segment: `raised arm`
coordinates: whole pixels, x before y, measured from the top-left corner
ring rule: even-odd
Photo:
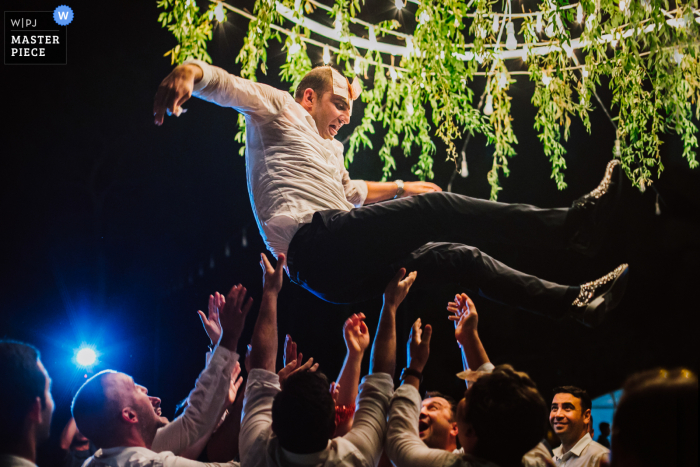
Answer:
[[[263,294],[258,317],[253,333],[251,344],[251,369],[262,369],[274,373],[278,348],[277,333],[277,299],[283,283],[283,273],[286,259],[284,254],[280,254],[276,269],[271,266],[265,254],[261,254],[261,266],[263,270]]]
[[[358,392],[362,360],[370,341],[368,329],[364,321],[365,314],[354,314],[346,320],[343,330],[347,351],[345,360],[337,381],[338,393],[336,400],[336,406],[346,408],[346,415],[336,427],[335,436],[342,436],[346,434],[352,425],[352,413],[355,407],[355,402]]]
[[[475,306],[472,300],[464,293],[455,296],[455,302],[449,302],[447,308],[453,315],[449,316],[449,319],[455,322],[455,337],[461,348],[465,366],[465,370],[471,369],[476,371],[483,365],[490,362],[487,354],[479,337],[477,329],[478,323],[478,314]]]
[[[406,296],[418,273],[414,271],[404,278],[406,274],[406,270],[402,267],[387,286],[383,298],[384,301],[374,342],[371,353],[370,366],[370,374],[379,373],[387,373],[393,378],[395,372],[396,354],[396,327],[395,322],[396,310]]]
[[[191,97],[196,83],[200,82],[203,76],[202,68],[193,64],[183,64],[175,68],[161,83],[154,99],[154,104],[153,111],[155,124],[160,126],[163,122],[165,114],[179,116],[183,110],[181,106]]]

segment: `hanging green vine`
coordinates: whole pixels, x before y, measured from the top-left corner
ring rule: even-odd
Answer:
[[[178,43],[175,47],[163,54],[171,57],[171,64],[180,64],[189,59],[199,59],[211,63],[211,58],[206,50],[206,42],[212,38],[212,28],[211,21],[214,16],[215,4],[211,3],[207,14],[199,15],[199,8],[194,0],[188,0],[184,2],[176,0],[158,0],[157,7],[166,10],[159,14],[158,21],[162,27],[167,28],[175,37]],[[224,11],[217,12],[218,20],[225,21],[226,17]]]

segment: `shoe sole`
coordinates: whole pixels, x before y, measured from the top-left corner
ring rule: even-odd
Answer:
[[[585,309],[584,316],[591,318],[586,320],[585,324],[590,327],[595,327],[601,324],[604,320],[609,312],[618,306],[625,292],[628,280],[629,266],[612,282],[609,290],[605,293],[591,302]]]

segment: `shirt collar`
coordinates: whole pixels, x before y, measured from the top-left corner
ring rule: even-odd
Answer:
[[[328,440],[328,443],[325,449],[314,453],[302,454],[293,453],[280,446],[280,448],[285,458],[294,464],[311,465],[324,464],[329,454],[329,448],[331,444],[331,440]]]
[[[571,455],[574,455],[579,458],[583,451],[592,441],[592,439],[589,433],[587,433],[566,453],[562,454],[563,447],[561,445],[553,450],[555,457],[560,459],[564,457],[566,454],[571,453]]]

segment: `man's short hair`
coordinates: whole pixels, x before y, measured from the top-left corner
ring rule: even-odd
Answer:
[[[599,430],[601,431],[605,428],[609,428],[610,426],[611,425],[607,422],[600,422],[599,425]]]
[[[39,397],[44,409],[47,402],[45,398],[46,377],[39,367],[40,352],[31,345],[11,340],[0,340],[0,399],[2,418],[0,425],[0,452],[5,452],[7,448],[17,446],[22,435],[21,428],[35,400]]]
[[[566,394],[570,394],[575,397],[581,399],[581,404],[582,412],[592,408],[592,402],[590,397],[586,391],[580,388],[573,386],[562,386],[554,388],[553,393],[554,395],[562,393]]]
[[[457,401],[453,398],[438,391],[426,391],[424,399],[433,398],[443,398],[448,402],[450,410],[452,415],[450,419],[450,423],[455,421],[457,406]]]
[[[464,413],[460,414],[464,422],[470,424],[478,438],[474,455],[485,459],[500,465],[519,465],[523,455],[537,445],[544,436],[547,413],[547,407],[544,400],[538,392],[535,384],[526,373],[516,371],[509,365],[498,365],[492,373],[481,376],[465,393],[466,403]]]
[[[116,373],[112,370],[105,370],[98,373],[86,381],[80,388],[73,399],[71,409],[72,415],[80,432],[98,447],[103,447],[116,423],[117,411],[111,410],[112,406],[104,387],[104,380],[108,375]]]
[[[641,467],[664,465],[686,467],[698,465],[698,378],[688,370],[678,369],[669,371],[658,369],[635,374],[626,381],[613,421],[612,443],[615,454],[633,459]]]
[[[321,66],[313,69],[304,76],[295,91],[295,100],[302,100],[305,90],[309,88],[313,89],[319,98],[325,93],[332,90],[332,77],[329,66]]]
[[[282,389],[274,398],[272,408],[272,428],[278,439],[281,447],[293,453],[303,454],[321,451],[326,448],[328,441],[333,435],[335,428],[335,405],[329,390],[329,384],[325,375],[320,372],[301,371],[293,374],[287,378]]]

